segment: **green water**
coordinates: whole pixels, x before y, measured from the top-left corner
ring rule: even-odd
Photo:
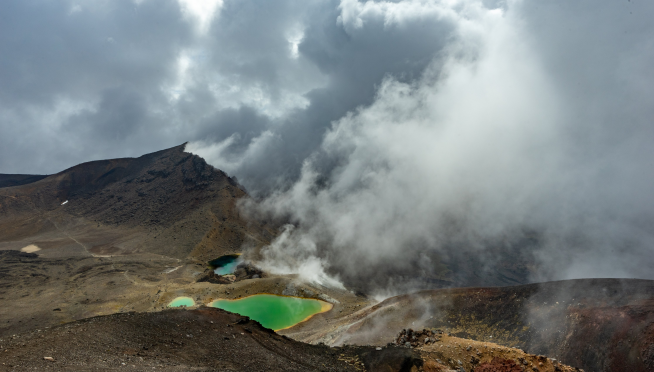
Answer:
[[[218,275],[222,275],[233,274],[236,268],[241,261],[238,255],[227,255],[219,257],[219,258],[209,262],[209,266],[210,265],[215,268],[214,272]]]
[[[189,297],[178,297],[171,301],[168,305],[168,307],[179,307],[184,306],[189,307],[195,305],[195,303],[193,299]]]
[[[315,314],[331,309],[331,305],[325,302],[317,300],[263,294],[246,297],[238,300],[217,300],[212,302],[210,306],[222,309],[248,317],[257,321],[265,327],[275,330],[278,330],[290,327],[302,321]]]

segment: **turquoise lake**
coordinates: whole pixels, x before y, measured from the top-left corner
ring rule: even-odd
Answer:
[[[180,307],[184,306],[186,307],[190,307],[195,305],[195,301],[192,298],[188,297],[178,297],[171,301],[168,305],[168,307]]]
[[[228,255],[222,256],[217,259],[210,261],[209,265],[215,268],[214,271],[217,275],[224,275],[233,274],[236,268],[242,261],[239,255],[233,254],[235,255]]]

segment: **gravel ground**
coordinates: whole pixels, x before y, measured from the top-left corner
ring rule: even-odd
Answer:
[[[22,334],[5,337],[0,341],[0,371],[212,371],[354,371],[377,370],[398,371],[421,363],[410,349],[391,347],[380,350],[370,347],[352,347],[332,348],[327,346],[306,344],[289,339],[261,326],[257,322],[218,309],[202,308],[195,310],[169,310],[151,313],[126,313],[91,318],[50,328],[45,328]]]

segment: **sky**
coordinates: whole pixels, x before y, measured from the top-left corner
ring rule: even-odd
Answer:
[[[492,244],[505,244],[536,234],[540,245],[529,256],[538,263],[533,281],[585,277],[654,277],[654,72],[654,2],[642,0],[508,1],[441,0],[368,1],[204,0],[7,0],[0,8],[0,169],[0,173],[52,174],[84,161],[140,155],[188,142],[187,149],[238,179],[258,202],[242,205],[248,212],[276,217],[292,222],[266,251],[268,269],[295,273],[331,284],[398,265],[406,255],[418,257],[419,270],[433,271],[435,252],[442,257],[454,248],[482,256]]]

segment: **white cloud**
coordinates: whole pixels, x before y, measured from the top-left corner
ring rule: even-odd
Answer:
[[[213,20],[217,17],[217,12],[219,12],[223,4],[223,0],[178,0],[185,15],[191,19],[196,23],[197,31],[201,34],[205,34],[209,29]]]
[[[252,107],[261,113],[272,118],[281,118],[292,110],[305,108],[309,103],[307,99],[299,92],[294,92],[290,90],[282,90],[277,92],[276,97],[273,97],[272,93],[268,87],[260,83],[256,82],[248,84],[237,77],[223,76],[217,74],[213,76],[213,81],[208,85],[216,100],[216,108],[222,109],[231,108],[235,109],[244,106]]]
[[[193,83],[193,77],[190,72],[193,62],[193,60],[188,50],[184,50],[179,53],[176,65],[176,75],[175,82],[170,86],[163,87],[164,92],[167,94],[170,100],[175,101],[179,99],[186,91],[187,87]]]
[[[209,143],[201,141],[190,142],[186,147],[185,151],[195,154],[205,159],[207,162],[229,174],[233,174],[241,167],[243,162],[245,162],[260,158],[265,153],[266,148],[279,139],[272,131],[265,131],[260,135],[252,139],[244,152],[236,154],[232,154],[228,150],[239,138],[239,134],[234,134],[220,142],[214,143]]]
[[[291,31],[287,37],[289,45],[290,54],[291,58],[296,59],[299,57],[299,45],[304,37],[304,32],[301,28],[296,28]]]
[[[479,14],[488,12],[479,1],[442,1],[420,0],[410,0],[397,2],[383,1],[375,1],[341,0],[339,8],[341,13],[337,20],[350,32],[363,27],[368,21],[381,18],[386,27],[397,26],[401,27],[405,24],[419,20],[449,18],[472,18],[475,22],[480,20]]]
[[[458,34],[419,81],[407,84],[388,77],[379,88],[374,102],[336,121],[312,159],[305,163],[300,180],[287,192],[278,193],[263,202],[265,211],[291,216],[299,228],[288,231],[269,248],[268,266],[292,265],[277,252],[298,252],[320,260],[325,267],[350,276],[364,277],[377,269],[379,264],[400,266],[415,246],[446,254],[454,241],[459,248],[476,252],[492,241],[505,240],[527,228],[542,232],[541,261],[548,267],[539,279],[600,275],[652,276],[647,267],[630,264],[631,260],[606,260],[616,248],[628,243],[636,247],[630,252],[640,252],[654,241],[651,233],[627,227],[632,221],[651,222],[652,211],[617,209],[608,200],[626,202],[632,197],[622,193],[621,187],[611,190],[602,185],[605,172],[621,172],[623,164],[600,161],[602,169],[596,169],[597,160],[578,157],[577,150],[569,148],[569,132],[580,112],[566,101],[564,86],[558,85],[529,36],[519,13],[484,9],[475,2],[434,3],[414,1],[397,3],[341,1],[341,21],[350,32],[365,26],[366,16],[385,17],[395,23],[417,16],[449,16],[456,21]],[[588,252],[607,252],[596,259],[595,271],[581,261]],[[339,165],[326,175],[319,168],[325,157]],[[579,245],[569,243],[572,236],[585,242]],[[609,217],[618,213],[618,221]]]

